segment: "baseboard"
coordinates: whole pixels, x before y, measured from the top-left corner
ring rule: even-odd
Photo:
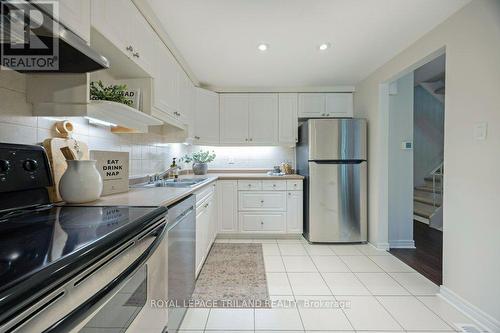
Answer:
[[[389,243],[382,242],[378,243],[373,242],[369,242],[370,244],[379,250],[383,250],[388,251],[390,248]]]
[[[264,233],[218,233],[217,236],[218,239],[302,239],[302,233],[284,233],[280,234]]]
[[[499,321],[483,311],[478,308],[474,305],[467,301],[457,294],[445,286],[441,286],[439,296],[446,300],[452,305],[462,312],[467,315],[475,321],[486,330],[489,332],[500,332],[500,321]]]
[[[413,249],[415,248],[415,244],[414,240],[396,240],[392,241],[389,241],[389,245],[391,249],[396,248],[409,249]]]

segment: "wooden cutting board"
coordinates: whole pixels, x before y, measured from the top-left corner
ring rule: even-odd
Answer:
[[[60,149],[67,146],[72,150],[75,156],[79,156],[76,148],[75,147],[75,143],[77,143],[79,147],[80,155],[79,159],[85,160],[89,160],[89,150],[87,144],[73,139],[61,138],[49,138],[44,141],[43,145],[46,150],[52,170],[52,174],[54,182],[54,186],[48,188],[51,201],[56,202],[62,201],[59,192],[59,183],[62,176],[66,170],[67,166],[66,160]]]

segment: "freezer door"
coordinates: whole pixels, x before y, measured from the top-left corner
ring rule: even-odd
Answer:
[[[312,119],[308,121],[309,160],[366,160],[366,121],[363,119]]]
[[[309,162],[309,201],[308,232],[307,237],[310,242],[362,242],[367,240],[367,162],[362,162],[350,164],[340,164]]]

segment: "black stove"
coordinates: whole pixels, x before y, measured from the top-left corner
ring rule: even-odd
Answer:
[[[79,273],[97,259],[101,258],[117,248],[145,229],[164,218],[167,210],[163,207],[129,207],[113,206],[105,207],[54,205],[50,203],[47,188],[53,184],[48,160],[43,147],[0,143],[0,324],[22,309],[23,305],[38,295],[49,292],[52,286]]]

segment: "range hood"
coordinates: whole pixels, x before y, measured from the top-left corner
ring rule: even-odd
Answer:
[[[2,10],[0,32],[0,41],[2,49],[1,65],[23,73],[86,73],[109,68],[109,61],[93,49],[81,38],[52,17],[50,8],[26,1],[18,1],[0,0]],[[22,22],[26,28],[20,29]],[[58,64],[52,66],[54,60]]]

